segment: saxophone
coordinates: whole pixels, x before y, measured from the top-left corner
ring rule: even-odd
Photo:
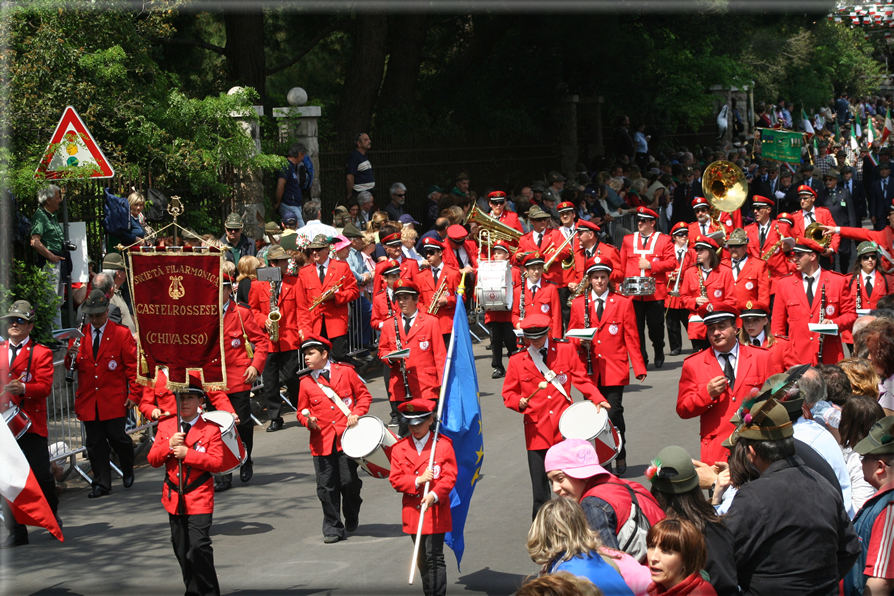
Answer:
[[[279,322],[282,316],[279,308],[277,304],[279,290],[276,282],[270,282],[270,311],[268,315],[268,323],[270,323],[270,340],[276,343],[279,339]]]
[[[704,279],[704,275],[703,270],[700,264],[697,265],[700,293],[701,297],[706,298],[708,297]]]
[[[71,362],[68,370],[67,370],[65,379],[67,383],[73,383],[75,379],[75,374],[77,367],[77,356],[79,352],[83,334],[84,327],[86,323],[87,314],[82,314],[80,325],[82,332],[82,336],[76,339],[72,346],[75,356],[71,358]]]
[[[589,286],[585,277],[578,286],[576,290],[572,293],[567,302],[567,305],[570,307],[576,298],[577,298],[584,294],[587,290]]]
[[[772,246],[768,250],[765,254],[761,256],[761,260],[767,261],[775,252],[778,247],[783,243],[783,238],[778,228],[778,224],[774,224],[774,228],[779,236],[779,240]]]

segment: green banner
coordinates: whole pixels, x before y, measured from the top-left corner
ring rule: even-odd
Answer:
[[[761,154],[763,158],[781,162],[800,163],[801,159],[801,150],[804,144],[804,134],[799,132],[784,131],[780,130],[763,128],[759,129],[761,137]]]

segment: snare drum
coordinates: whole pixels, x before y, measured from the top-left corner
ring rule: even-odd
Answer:
[[[217,411],[202,413],[203,418],[207,421],[219,426],[221,430],[221,437],[225,445],[224,454],[224,460],[223,464],[226,469],[218,474],[229,474],[240,468],[247,460],[247,452],[245,447],[239,436],[235,426],[235,416],[227,411]]]
[[[480,261],[478,271],[477,299],[482,308],[487,311],[506,311],[511,310],[513,302],[513,289],[511,265],[509,261]]]
[[[16,440],[22,437],[28,430],[31,426],[32,422],[25,412],[21,410],[18,406],[12,405],[3,413],[4,421]]]
[[[593,444],[600,465],[607,464],[616,458],[620,453],[622,442],[619,431],[609,420],[607,409],[598,410],[595,404],[588,400],[573,404],[563,412],[559,422],[559,430],[563,437],[583,439]]]
[[[654,295],[656,291],[655,278],[649,277],[628,277],[623,280],[622,290],[624,295],[631,296],[649,296]]]
[[[391,449],[398,440],[397,436],[376,417],[371,415],[360,416],[357,425],[345,430],[341,439],[342,449],[347,456],[356,460],[362,469],[374,478],[389,478],[391,468],[390,457]]]

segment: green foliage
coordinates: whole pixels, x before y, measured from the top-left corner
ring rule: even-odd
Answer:
[[[0,286],[0,306],[3,312],[7,311],[10,304],[17,300],[25,300],[30,303],[35,313],[34,328],[31,334],[34,339],[42,344],[52,341],[53,319],[59,311],[61,300],[55,293],[55,288],[48,273],[41,268],[17,260],[12,267],[13,283],[11,290]]]

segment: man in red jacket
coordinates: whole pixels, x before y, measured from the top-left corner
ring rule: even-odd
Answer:
[[[180,406],[180,417],[171,417],[159,422],[154,441],[147,458],[152,467],[165,466],[166,470],[162,493],[162,502],[168,514],[174,551],[180,565],[187,594],[206,595],[220,595],[220,590],[214,565],[210,534],[214,504],[213,474],[223,471],[224,449],[220,427],[199,416],[199,409],[204,401],[204,393],[201,386],[191,384],[187,391],[179,394]],[[182,463],[183,491],[181,496],[177,474]]]
[[[776,299],[772,315],[772,331],[774,335],[788,335],[795,353],[801,358],[800,363],[821,364],[836,364],[844,357],[841,335],[843,331],[851,329],[856,317],[854,296],[848,290],[848,278],[838,273],[821,268],[819,262],[819,255],[823,253],[823,248],[811,239],[798,238],[795,249],[797,272],[781,280],[777,285]],[[810,329],[809,324],[837,324],[837,335],[823,335]]]
[[[522,329],[522,324],[526,317],[536,314],[544,314],[550,318],[554,335],[561,335],[561,310],[557,286],[544,277],[544,257],[541,253],[534,251],[521,256],[524,269],[525,274],[514,287],[513,295],[512,322],[515,329]],[[517,252],[516,261],[521,257]]]
[[[647,324],[649,329],[649,336],[655,352],[655,366],[660,369],[664,363],[664,301],[667,296],[667,274],[676,267],[674,244],[670,237],[655,230],[658,217],[657,212],[640,206],[637,210],[637,233],[624,237],[621,250],[620,259],[625,278],[632,277],[651,277],[655,279],[655,294],[646,296],[632,296],[637,322],[643,360],[648,366],[648,357],[646,351],[645,333]]]
[[[452,521],[450,505],[450,494],[456,483],[457,469],[456,457],[450,439],[440,435],[435,446],[431,429],[436,402],[422,399],[415,399],[399,405],[404,423],[409,426],[411,434],[396,443],[392,448],[390,481],[395,490],[403,494],[402,503],[402,518],[403,532],[410,535],[415,544],[420,515],[424,513],[421,540],[418,551],[417,563],[422,579],[423,591],[426,596],[444,596],[447,587],[446,566],[443,553],[444,535],[452,530]],[[434,452],[433,465],[429,467],[433,448]]]
[[[755,308],[769,309],[770,285],[770,274],[764,261],[750,255],[748,250],[749,240],[748,236],[742,228],[737,228],[730,235],[727,241],[730,259],[723,259],[722,264],[729,266],[733,276],[736,299],[736,305],[739,310],[745,309],[747,304],[751,303]]]
[[[269,349],[269,343],[266,336],[257,325],[249,308],[237,304],[231,293],[234,281],[231,276],[225,274],[222,284],[222,299],[224,346],[224,356],[228,383],[227,396],[239,420],[237,430],[246,450],[247,458],[240,471],[240,480],[247,483],[253,475],[253,462],[251,458],[253,446],[254,422],[252,418],[250,397],[252,386],[264,369]],[[232,473],[219,477],[214,490],[223,491],[232,487],[231,483]]]
[[[502,223],[516,230],[523,234],[523,228],[516,213],[505,209],[507,197],[505,191],[494,191],[488,194],[488,202],[491,209],[490,216]]]
[[[422,240],[422,254],[430,266],[421,271],[418,275],[416,281],[421,293],[421,303],[426,312],[433,307],[434,294],[440,289],[440,295],[437,301],[437,310],[434,314],[438,320],[445,345],[449,345],[456,305],[456,291],[460,281],[460,272],[443,261],[444,245],[439,241],[428,236]]]
[[[524,427],[529,469],[532,483],[533,501],[532,520],[540,508],[550,497],[549,484],[542,465],[547,449],[563,439],[559,430],[559,422],[562,414],[572,403],[571,390],[573,385],[599,408],[611,408],[587,373],[585,366],[575,347],[563,339],[547,338],[551,331],[557,331],[556,327],[551,328],[552,320],[547,314],[530,314],[521,324],[529,346],[510,357],[503,389],[503,400],[506,407],[524,415]]]
[[[7,314],[0,318],[6,321],[8,340],[0,343],[0,411],[4,412],[12,406],[17,406],[31,419],[31,426],[17,441],[36,478],[53,513],[57,513],[58,499],[55,490],[55,481],[51,473],[48,449],[47,408],[47,398],[52,390],[54,369],[52,352],[44,346],[36,344],[30,336],[33,327],[34,311],[28,301],[20,300],[12,304]],[[4,522],[11,535],[1,546],[5,548],[29,544],[27,527],[16,522],[6,500],[2,499]]]
[[[710,347],[686,358],[682,366],[676,410],[679,416],[684,419],[699,417],[701,442],[700,460],[709,464],[726,460],[729,451],[721,445],[734,430],[734,426],[729,420],[754,390],[760,390],[764,382],[773,372],[772,356],[767,350],[738,343],[736,321],[739,314],[738,309],[718,303],[710,313],[704,305],[699,312],[703,318]]]
[[[331,544],[345,538],[345,532],[353,532],[358,528],[362,483],[357,473],[358,463],[344,454],[341,445],[341,437],[346,428],[355,427],[359,417],[367,414],[372,398],[365,385],[351,366],[331,361],[329,357],[332,347],[328,340],[320,336],[310,336],[301,345],[306,365],[312,372],[302,378],[299,390],[297,420],[310,431],[310,447],[317,479],[317,494],[324,512],[323,527],[324,543]],[[340,521],[343,509],[345,522]]]
[[[827,208],[813,206],[817,199],[817,192],[808,185],[801,185],[798,189],[801,210],[794,213],[794,222],[792,228],[793,235],[798,238],[804,237],[806,228],[813,223],[817,223],[827,226],[836,226],[834,219]],[[838,250],[841,237],[837,234],[833,234],[829,244],[821,253],[825,265],[829,269],[831,258]]]
[[[76,416],[83,422],[86,435],[85,444],[93,473],[93,486],[87,498],[95,498],[111,494],[111,480],[110,447],[118,454],[125,488],[131,487],[134,481],[134,451],[132,439],[125,431],[126,411],[141,400],[142,388],[136,383],[136,342],[128,329],[109,320],[109,299],[102,291],[94,289],[80,308],[89,317],[90,325],[85,328],[85,336],[77,349],[71,339],[65,365],[70,366],[73,359],[78,373],[78,387],[75,402]]]
[[[298,274],[305,291],[298,294],[298,309],[309,309],[311,333],[325,337],[330,340],[333,346],[332,355],[335,360],[348,361],[348,335],[349,303],[359,298],[359,288],[347,262],[330,258],[330,245],[326,236],[321,234],[316,236],[307,248],[309,258],[307,263]],[[314,308],[310,309],[311,305],[325,294],[326,298]]]
[[[570,244],[564,247],[556,257],[556,252],[566,239],[559,230],[548,228],[551,215],[536,205],[529,210],[528,215],[532,227],[532,231],[522,236],[519,240],[516,260],[529,253],[538,252],[542,255],[545,261],[553,259],[550,268],[542,274],[546,280],[556,285],[557,289],[564,286],[563,271],[561,267],[561,262],[569,257],[573,249]],[[558,316],[561,324],[561,312]]]

